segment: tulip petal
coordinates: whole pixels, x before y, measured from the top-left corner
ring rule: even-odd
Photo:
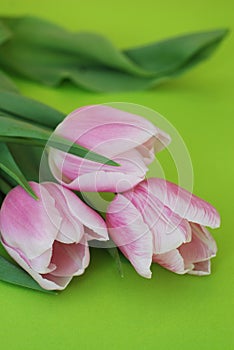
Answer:
[[[211,272],[211,264],[210,260],[206,260],[206,261],[199,262],[194,264],[194,268],[188,272],[188,274],[200,276],[205,276],[210,274]]]
[[[137,272],[142,276],[150,279],[151,275],[150,267],[152,259],[153,249],[152,235],[148,227],[144,222],[142,216],[132,203],[126,199],[122,194],[118,194],[108,207],[106,218],[107,225],[110,236],[118,247],[131,263]]]
[[[170,137],[147,120],[145,118],[107,106],[97,105],[76,110],[66,118],[55,130],[55,134],[76,142],[92,151],[112,159],[121,165],[117,167],[101,164],[91,161],[63,152],[51,148],[49,152],[49,165],[52,173],[59,183],[71,189],[82,191],[101,191],[120,192],[128,190],[144,179],[146,172],[148,169],[147,165],[153,161],[155,152],[159,151],[167,145],[170,141]],[[117,180],[117,176],[120,180],[121,186],[116,186]]]
[[[52,247],[53,242],[57,235],[61,222],[61,218],[55,206],[55,201],[46,190],[44,187],[32,182],[31,181],[30,185],[40,200],[34,199],[24,190],[19,186],[10,191],[3,202],[0,213],[0,226],[1,234],[6,244],[20,250],[29,259],[33,259],[41,255],[50,248]],[[44,207],[50,207],[50,211],[48,215]]]
[[[74,193],[67,189],[57,184],[49,182],[41,184],[55,200],[55,206],[59,212],[62,218],[61,224],[58,228],[58,234],[56,240],[66,243],[78,243],[82,238],[84,234],[84,229],[82,224],[79,220],[75,214],[75,211],[79,209],[80,200]],[[50,215],[50,207],[46,205],[46,210]]]
[[[158,149],[160,150],[166,146],[167,146],[170,141],[170,137],[161,130],[157,128],[150,122],[144,118],[109,106],[99,105],[95,105],[75,110],[56,128],[55,133],[92,150],[94,146],[98,145],[98,153],[110,158],[136,147],[135,143],[139,145],[144,143],[154,135],[158,141]],[[122,139],[122,143],[118,141]]]
[[[56,266],[53,264],[51,264],[52,251],[52,247],[45,252],[39,256],[33,259],[29,260],[26,259],[30,267],[37,272],[41,274],[49,273],[55,270]],[[21,255],[22,257],[22,254]]]
[[[166,253],[153,255],[153,259],[152,259],[154,263],[157,263],[167,269],[178,274],[184,274],[186,273],[193,268],[193,265],[187,266],[185,269],[185,266],[183,258],[180,253],[177,249],[175,249],[171,251]]]
[[[168,208],[163,205],[156,197],[152,196],[151,192],[147,192],[144,183],[147,181],[143,181],[138,185],[131,191],[124,193],[124,196],[129,199],[140,212],[144,220],[147,224],[152,232],[154,245],[154,254],[162,254],[177,248],[183,243],[191,241],[191,229],[189,224],[187,220],[181,219],[178,215],[174,213]]]
[[[73,276],[59,277],[61,276],[55,276],[51,274],[44,274],[46,275],[42,275],[43,281],[42,283],[46,286],[54,285],[57,287],[53,289],[60,290],[64,290],[70,282],[72,280]],[[44,287],[45,289],[49,289],[48,287]]]
[[[217,211],[212,205],[196,196],[192,194],[186,190],[174,184],[163,179],[157,178],[150,178],[145,185],[151,193],[159,199],[164,205],[168,207],[177,214],[189,221],[198,223],[205,226],[210,226],[211,228],[215,228],[220,226],[220,217]]]
[[[199,263],[208,260],[216,255],[217,249],[216,243],[214,239],[208,231],[207,229],[197,224],[191,223],[192,231],[192,238],[191,242],[182,245],[179,250],[184,259],[185,264],[190,264]]]
[[[136,148],[139,151],[143,158],[144,162],[147,165],[154,161],[155,155],[155,154],[160,147],[157,145],[156,147],[157,141],[154,136],[152,137],[144,143]]]
[[[56,269],[49,274],[60,277],[67,277],[76,275],[77,276],[83,274],[85,269],[89,263],[89,249],[87,244],[84,240],[78,244],[72,243],[74,244],[64,244],[60,242],[55,241],[53,247],[53,253],[51,263],[55,265]]]
[[[144,157],[147,158],[149,151],[147,148],[142,145],[136,148],[138,149],[133,148],[123,153],[120,153],[114,157],[112,157],[113,160],[121,165],[116,167],[91,161],[85,158],[81,158],[74,155],[57,150],[51,149],[49,153],[49,163],[51,168],[55,173],[56,177],[59,181],[63,180],[66,182],[62,177],[63,176],[68,179],[74,179],[79,176],[86,174],[88,172],[103,171],[118,172],[122,172],[126,173],[133,172],[138,174],[138,176],[144,176],[147,169],[146,163],[149,164],[148,160],[144,163]],[[92,152],[98,152],[94,145]],[[113,148],[112,142],[107,148]],[[144,149],[145,153],[143,155]],[[121,143],[121,139],[119,142]]]
[[[118,167],[112,167],[76,157],[59,151],[51,150],[49,156],[49,161],[50,167],[55,178],[65,187],[81,191],[103,191],[120,192],[128,190],[144,179],[146,173],[148,169],[139,150],[132,149],[113,158],[116,162],[122,165]]]
[[[108,234],[105,222],[104,221],[101,216],[83,202],[79,197],[69,190],[56,184],[50,183],[43,183],[43,185],[49,192],[53,193],[56,201],[56,205],[59,209],[60,213],[63,213],[63,220],[59,234],[56,239],[61,242],[68,243],[79,243],[82,237],[87,231],[86,226],[90,229],[88,236],[88,239],[97,239],[103,241],[108,240]],[[69,240],[65,240],[66,236]]]
[[[61,278],[51,277],[49,273],[48,275],[48,279],[46,274],[44,275],[39,274],[39,273],[32,269],[17,251],[6,244],[2,243],[4,247],[11,257],[27,272],[36,280],[41,287],[47,290],[61,290],[65,289],[67,285],[68,285],[72,278],[72,276]]]
[[[110,172],[99,171],[94,173],[88,173],[77,178],[73,181],[69,183],[69,185],[63,183],[67,188],[74,189],[78,190],[82,192],[123,192],[133,187],[143,179],[138,177],[134,174],[126,174],[122,173]]]

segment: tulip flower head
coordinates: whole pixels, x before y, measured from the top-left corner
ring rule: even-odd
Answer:
[[[114,192],[120,192],[128,190],[144,179],[149,165],[154,159],[154,154],[161,150],[170,143],[170,137],[164,132],[156,127],[150,122],[144,118],[112,107],[99,105],[77,109],[64,119],[55,130],[55,135],[61,136],[90,150],[113,160],[121,166],[112,166],[105,164],[101,164],[85,159],[51,148],[49,152],[49,166],[54,177],[64,186],[68,188],[81,191]]]
[[[107,225],[110,236],[123,253],[129,260],[140,275],[147,278],[151,278],[150,264],[155,262],[172,271],[179,274],[187,273],[197,275],[206,275],[210,273],[210,259],[216,255],[217,249],[216,244],[213,238],[206,228],[206,226],[213,228],[219,227],[220,223],[220,217],[216,210],[208,203],[176,185],[163,179],[155,178],[151,178],[141,182],[133,189],[117,195],[109,206],[106,218]]]
[[[73,193],[69,190],[55,183],[43,183],[39,184],[33,182],[29,183],[39,199],[35,201],[25,190],[18,186],[10,191],[3,202],[0,213],[0,221],[1,241],[3,245],[12,258],[23,268],[45,289],[51,290],[56,289],[60,290],[65,288],[74,276],[82,275],[89,263],[89,252],[88,241],[94,239],[104,241],[108,239],[108,235],[105,223],[101,217],[84,203]]]

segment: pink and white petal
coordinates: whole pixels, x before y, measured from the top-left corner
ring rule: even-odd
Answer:
[[[156,127],[150,122],[144,118],[109,106],[95,105],[80,109],[73,112],[56,128],[55,133],[81,145],[90,149],[92,149],[94,145],[100,145],[99,152],[100,153],[108,157],[112,157],[120,153],[122,153],[132,148],[132,140],[135,140],[139,145],[145,142],[154,135],[160,142],[160,149],[166,146],[170,141],[170,137],[165,133]],[[115,144],[116,139],[126,140],[126,142],[117,143]],[[112,147],[105,142],[109,140],[113,143]]]
[[[49,182],[45,182],[40,185],[45,188],[55,200],[55,205],[61,216],[62,220],[59,228],[58,229],[58,234],[55,240],[65,243],[78,243],[82,238],[84,234],[84,228],[77,216],[75,212],[79,210],[80,200],[74,193],[67,189],[57,184]],[[47,212],[50,213],[50,207],[46,207]]]
[[[114,171],[124,173],[126,174],[133,173],[139,177],[144,177],[146,172],[148,171],[147,162],[148,161],[145,162],[139,149],[132,149],[128,151],[120,154],[114,158],[113,158],[116,162],[120,164],[120,166],[116,167],[114,167]]]
[[[60,290],[64,290],[68,285],[71,281],[73,277],[74,276],[64,276],[66,277],[55,276],[51,274],[44,274],[46,275],[41,275],[43,279],[43,280],[47,281],[47,284],[52,283],[58,287],[54,289]]]
[[[76,276],[83,274],[85,270],[89,263],[90,256],[89,255],[89,249],[87,243],[83,239],[82,243],[76,244],[77,243],[69,244],[64,244],[55,240],[53,247],[53,253],[51,263],[55,265],[56,269],[51,272],[50,275],[61,277]]]
[[[121,186],[120,191],[124,191],[132,187],[143,179],[148,169],[144,161],[144,159],[138,150],[134,149],[121,154],[114,158],[115,161],[122,165],[117,167],[110,166],[97,163],[71,155],[67,155],[61,152],[56,154],[52,149],[49,155],[49,162],[51,170],[55,178],[62,184],[68,188],[84,191],[111,191],[116,192],[116,178],[120,176],[128,183],[131,179],[131,183]],[[89,180],[89,175],[96,178],[95,182]]]
[[[156,152],[154,148],[155,143],[155,137],[151,137],[148,141],[141,145],[136,148],[140,153],[143,158],[145,164],[147,165],[151,163],[152,163],[155,158],[155,154]]]
[[[32,188],[38,197],[38,200],[33,199],[26,191],[19,186],[16,187],[8,193],[2,205],[0,213],[0,226],[1,234],[6,244],[20,250],[29,259],[33,259],[41,255],[51,247],[56,236],[61,223],[61,217],[55,206],[55,201],[43,186],[33,182],[29,182]],[[50,207],[50,211],[48,214],[45,207]]]
[[[50,148],[49,153],[48,160],[50,168],[54,177],[60,182],[66,182],[68,183],[73,180],[82,175],[90,172],[94,172],[100,170],[111,169],[113,168],[115,170],[116,167],[107,166],[100,163],[94,162],[85,158],[81,158],[74,155],[63,152],[56,149]]]
[[[191,230],[188,221],[184,220],[179,217],[168,208],[164,207],[158,210],[157,214],[159,219],[152,215],[151,219],[151,225],[149,225],[153,234],[154,242],[154,253],[157,254],[165,253],[177,248],[182,244],[191,240]],[[153,208],[152,210],[152,214],[153,214]]]
[[[185,220],[181,219],[178,215],[174,213],[168,208],[164,206],[157,198],[153,196],[145,190],[144,186],[141,186],[142,182],[131,191],[125,192],[123,195],[131,201],[134,205],[141,213],[145,223],[147,224],[151,231],[153,236],[154,250],[154,254],[162,254],[177,248],[183,243],[191,241],[191,229],[189,223]]]
[[[43,288],[47,290],[63,290],[68,284],[72,278],[72,277],[59,281],[55,282],[46,278],[46,275],[42,275],[32,269],[18,252],[14,249],[10,247],[6,244],[2,243],[4,247],[11,257],[28,273],[32,276],[34,280],[36,280],[39,285]]]
[[[206,260],[206,261],[199,262],[194,264],[194,268],[188,272],[188,274],[200,276],[205,276],[210,274],[211,272],[211,264],[210,260]]]
[[[81,176],[72,181],[68,184],[63,182],[63,185],[70,189],[78,190],[82,192],[123,192],[129,190],[141,181],[142,181],[143,177],[141,178],[134,174],[129,174],[113,172],[97,171],[99,172],[88,173]]]
[[[152,260],[153,248],[152,235],[148,227],[144,222],[142,216],[132,203],[127,200],[122,194],[118,194],[108,207],[106,218],[107,225],[110,236],[117,246],[131,263],[137,272],[142,276],[146,278],[151,278],[151,273],[150,268]]]
[[[50,150],[49,155],[49,164],[52,171],[54,175],[59,182],[64,181],[69,183],[69,181],[73,180],[77,177],[87,173],[99,171],[121,172],[126,173],[133,172],[140,176],[144,176],[147,170],[148,170],[147,165],[152,162],[154,158],[154,154],[153,149],[149,150],[146,146],[142,145],[132,145],[137,147],[122,153],[120,153],[114,157],[111,158],[121,165],[116,167],[91,161],[85,158],[81,158],[64,152],[53,149]],[[95,152],[100,153],[98,149],[94,146],[91,151]],[[111,143],[108,147],[112,148],[113,146]],[[117,140],[121,145],[122,141]]]
[[[144,184],[144,186],[148,187],[148,191],[152,192],[152,194],[158,198],[164,205],[168,207],[177,214],[189,221],[198,223],[205,226],[209,226],[215,228],[220,226],[220,217],[218,212],[212,205],[196,196],[192,194],[188,191],[174,184],[163,179],[157,178],[151,178],[146,182]]]
[[[90,241],[94,241],[92,240],[99,241],[108,241],[109,239],[108,230],[105,228],[103,232],[102,231],[100,235],[100,230],[99,228],[99,233],[94,230],[91,229],[87,227],[85,227],[85,237],[89,242],[89,246],[94,246],[95,248],[96,244],[101,247],[103,246],[101,245],[96,242],[91,243]],[[105,235],[104,233],[105,231]]]
[[[190,266],[185,266],[183,258],[180,253],[177,249],[175,249],[171,251],[166,253],[160,254],[154,254],[152,259],[154,263],[157,263],[167,269],[178,274],[184,274],[191,270],[193,267],[192,263]]]
[[[80,231],[77,234],[77,241],[73,240],[72,242],[79,242],[81,238],[87,230],[86,227],[90,228],[89,235],[90,233],[89,239],[97,239],[101,241],[105,241],[109,239],[107,228],[105,222],[100,215],[87,205],[76,195],[68,189],[63,187],[59,185],[53,184],[53,187],[57,186],[60,192],[63,196],[65,203],[61,200],[60,204],[66,206],[67,213],[65,213],[69,218],[70,221],[71,217],[74,221],[74,230],[75,228],[75,224],[79,226]],[[69,233],[63,232],[64,236],[68,236]],[[55,239],[61,241],[60,236]],[[75,238],[75,232],[71,238]]]
[[[52,248],[49,249],[41,255],[33,259],[27,261],[30,267],[35,271],[41,274],[49,273],[55,270],[56,266],[53,264],[51,264],[52,250]]]
[[[216,255],[217,251],[217,246],[215,241],[207,229],[197,224],[191,223],[192,233],[192,238],[191,242],[182,245],[179,250],[184,259],[187,264],[193,263],[197,263],[208,260]]]

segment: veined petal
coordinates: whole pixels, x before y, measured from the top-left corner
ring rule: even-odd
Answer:
[[[191,223],[192,231],[192,238],[191,242],[182,245],[179,250],[184,259],[185,264],[190,264],[199,263],[208,260],[216,255],[217,249],[216,243],[214,239],[208,231],[207,229],[197,224]]]
[[[65,244],[55,241],[53,247],[53,253],[51,262],[57,267],[50,274],[54,276],[62,277],[77,276],[83,274],[85,270],[89,263],[89,249],[86,241],[84,240],[78,244],[75,243],[71,244]]]
[[[151,277],[150,265],[152,260],[153,248],[152,235],[148,227],[144,222],[141,215],[131,202],[126,199],[122,194],[118,194],[108,207],[106,218],[107,225],[110,236],[119,248],[131,263],[137,272],[142,276],[147,278]]]
[[[155,196],[152,196],[151,192],[147,192],[144,183],[147,181],[143,181],[138,185],[131,191],[125,192],[123,195],[131,201],[134,205],[141,213],[145,223],[147,224],[151,231],[153,236],[154,248],[154,254],[162,254],[177,248],[183,243],[191,241],[191,229],[189,224],[187,220],[181,219],[181,217],[174,213],[167,207],[162,204]]]
[[[144,160],[139,150],[133,149],[112,158],[118,163],[122,165],[117,167],[100,164],[62,152],[51,150],[49,156],[49,164],[55,178],[65,187],[81,191],[105,191],[120,192],[125,191],[131,188],[136,184],[143,180],[148,169]]]
[[[32,188],[39,198],[38,200],[33,199],[26,191],[19,186],[16,187],[8,193],[2,205],[0,213],[0,226],[1,234],[6,244],[20,250],[29,259],[33,259],[40,256],[50,248],[51,248],[54,240],[58,233],[61,222],[61,217],[55,206],[55,202],[45,188],[34,182],[29,182]],[[50,207],[49,215],[45,208]]]
[[[64,276],[66,277],[55,276],[51,274],[44,274],[46,275],[41,275],[43,279],[42,283],[46,286],[42,288],[49,289],[49,288],[52,285],[57,286],[54,288],[50,288],[53,289],[60,290],[64,290],[70,282],[72,280],[73,276]],[[39,281],[38,282],[40,285]],[[46,287],[47,285],[47,288]]]
[[[210,274],[211,272],[211,264],[210,260],[205,260],[207,261],[202,261],[194,264],[194,268],[188,272],[188,274],[200,276],[205,276]]]
[[[55,202],[55,206],[59,212],[61,216],[62,220],[60,226],[58,229],[58,234],[56,240],[61,242],[68,243],[78,243],[82,238],[84,234],[84,228],[83,226],[75,212],[79,210],[80,200],[74,193],[67,189],[55,183],[49,182],[45,182],[41,184],[50,194],[52,198],[53,197]],[[46,205],[46,210],[50,216],[50,207]]]
[[[100,172],[88,173],[80,176],[68,184],[64,183],[62,184],[68,188],[78,190],[82,192],[122,192],[128,190],[133,187],[140,182],[144,178],[139,177],[134,174],[125,174],[123,173],[99,171]]]
[[[153,161],[155,157],[156,149],[160,147],[156,147],[155,144],[156,144],[155,137],[153,136],[147,141],[141,145],[136,148],[140,153],[143,158],[144,162],[146,165],[149,164]]]
[[[185,268],[185,266],[183,258],[180,253],[177,249],[175,249],[171,251],[166,253],[153,255],[153,262],[158,264],[169,270],[178,274],[184,274],[186,273],[193,268],[193,265],[187,266],[187,268]]]
[[[98,214],[81,200],[80,198],[68,189],[56,184],[52,183],[42,183],[52,194],[53,192],[56,202],[56,204],[63,215],[63,220],[61,226],[60,232],[56,239],[57,240],[64,243],[79,243],[85,233],[87,233],[86,226],[92,231],[89,231],[89,239],[108,240],[108,234],[106,226],[104,221],[100,215]],[[69,240],[65,240],[66,237]]]
[[[157,178],[150,178],[144,186],[148,187],[148,191],[158,198],[164,205],[168,207],[177,214],[189,221],[198,223],[205,226],[209,226],[213,228],[219,227],[220,223],[220,217],[217,211],[212,205],[196,196],[192,194],[186,190],[174,184],[163,179]]]
[[[52,247],[45,252],[39,256],[33,259],[27,261],[30,267],[37,272],[41,274],[49,273],[55,270],[56,266],[53,264],[51,264],[52,251]]]
[[[128,190],[144,178],[148,169],[147,165],[153,161],[155,152],[159,151],[167,145],[170,141],[170,137],[151,123],[142,117],[107,106],[98,105],[79,109],[68,116],[55,130],[55,134],[64,137],[89,149],[90,151],[98,153],[117,162],[121,165],[117,167],[97,163],[63,152],[51,148],[49,152],[49,164],[51,171],[56,179],[63,185],[69,188],[81,191],[99,191],[120,192]],[[121,178],[121,186],[116,187],[116,177]]]

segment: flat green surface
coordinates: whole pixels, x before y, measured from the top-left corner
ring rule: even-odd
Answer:
[[[222,228],[213,232],[219,247],[218,256],[213,260],[212,275],[208,277],[180,276],[171,273],[157,266],[152,266],[153,276],[152,280],[145,280],[137,275],[129,264],[124,264],[125,277],[121,278],[116,271],[111,257],[102,250],[92,251],[91,265],[83,276],[74,279],[68,288],[57,296],[46,295],[0,282],[1,316],[0,339],[1,349],[17,350],[66,349],[202,349],[234,349],[233,327],[234,323],[234,276],[233,269],[234,259],[233,248],[234,244],[233,185],[234,172],[233,157],[233,125],[234,42],[232,32],[216,53],[210,60],[181,77],[156,89],[144,92],[105,94],[97,94],[81,91],[70,84],[56,90],[18,79],[16,81],[23,93],[64,111],[69,112],[77,107],[88,104],[121,101],[138,103],[154,109],[162,114],[172,123],[182,136],[188,147],[193,163],[195,177],[194,192],[214,204],[222,215]],[[90,30],[105,34],[119,47],[133,46],[189,31],[211,29],[217,27],[232,27],[234,19],[232,1],[198,0],[196,2],[151,0],[140,1],[124,0],[113,1],[25,0],[1,0],[0,10],[1,14],[34,14],[54,21],[72,30]],[[168,179],[176,180],[176,174],[165,152],[160,158]],[[151,168],[150,174],[153,175],[155,169]]]

